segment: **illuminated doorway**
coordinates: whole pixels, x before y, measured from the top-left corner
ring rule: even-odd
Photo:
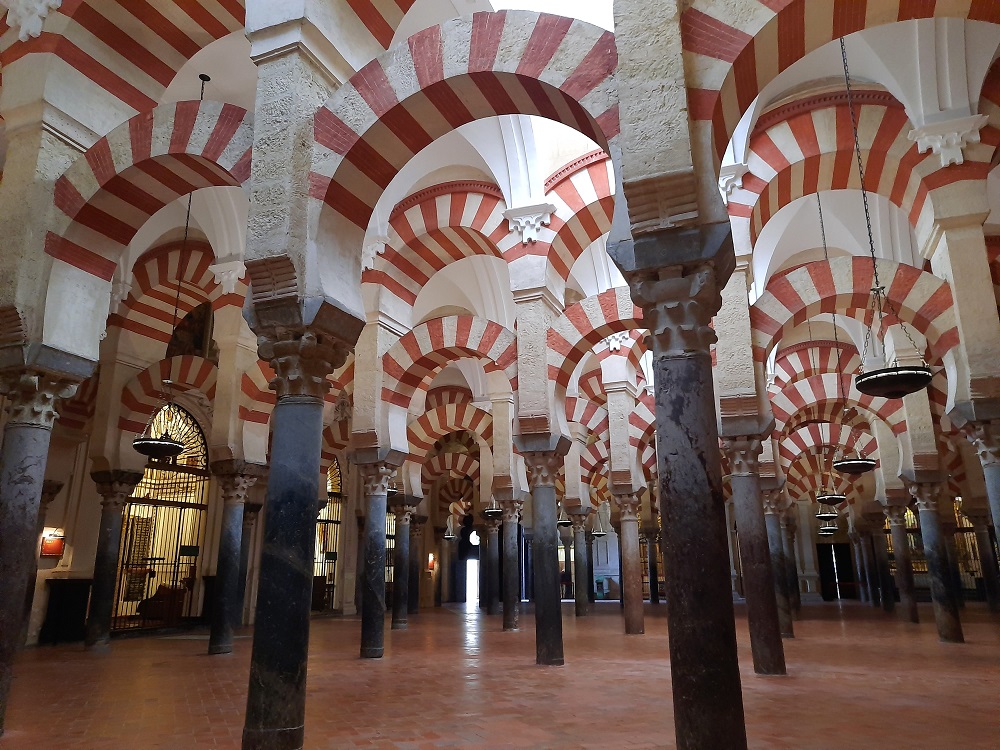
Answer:
[[[343,488],[341,468],[338,460],[334,458],[327,474],[327,503],[320,511],[316,526],[312,604],[312,610],[317,612],[330,611],[334,608],[336,577],[343,502]]]

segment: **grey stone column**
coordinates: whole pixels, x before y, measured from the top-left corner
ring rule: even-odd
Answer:
[[[518,539],[520,514],[523,506],[521,500],[505,499],[500,502],[503,513],[502,518],[503,549],[503,631],[517,631],[521,597],[521,577]]]
[[[558,545],[557,508],[555,488],[555,478],[567,451],[563,450],[533,451],[522,450],[526,465],[532,490],[533,526],[532,556],[536,630],[536,663],[540,665],[562,665],[564,661],[562,632],[560,578],[558,559]]]
[[[366,509],[366,521],[364,529],[364,568],[362,580],[361,638],[360,657],[365,658],[382,658],[384,651],[386,533],[387,498],[389,485],[396,473],[396,467],[383,462],[357,464],[361,475]]]
[[[969,422],[963,428],[965,435],[975,448],[983,468],[988,501],[996,538],[1000,540],[1000,421],[991,421]]]
[[[955,536],[957,525],[954,514],[954,507],[953,500],[942,498],[939,515],[942,534],[945,544],[947,559],[948,582],[951,590],[951,594],[959,608],[964,608],[964,595],[960,564]]]
[[[859,599],[862,603],[866,603],[870,602],[870,595],[862,556],[861,537],[859,533],[853,529],[847,533],[851,544],[859,591]]]
[[[776,578],[780,575],[784,580],[785,568],[772,561],[761,493],[759,473],[759,457],[762,451],[762,441],[756,436],[724,437],[722,445],[731,465],[731,490],[740,544],[739,549],[754,669],[757,674],[780,675],[786,674],[779,609],[775,593],[778,589]]]
[[[208,650],[208,654],[224,654],[232,652],[233,632],[240,616],[239,577],[244,512],[246,497],[250,488],[263,473],[263,468],[232,459],[212,462],[211,469],[219,481],[224,503],[216,574],[213,592],[214,597]]]
[[[124,505],[143,476],[142,472],[118,470],[91,473],[102,499],[102,509],[88,614],[85,629],[85,645],[87,649],[105,650],[109,645],[122,532]]]
[[[639,500],[637,494],[615,494],[614,499],[620,513],[620,526],[619,539],[622,566],[621,579],[625,634],[644,634],[644,601],[642,584],[641,550],[639,540],[639,524],[638,520]]]
[[[783,547],[786,563],[787,583],[793,615],[796,620],[801,609],[801,591],[799,583],[798,568],[795,540],[797,525],[797,521],[795,517],[795,506],[793,502],[782,515],[780,520],[783,537]]]
[[[915,593],[914,577],[911,554],[906,526],[906,506],[893,505],[884,508],[883,512],[889,521],[896,569],[896,586],[899,592],[900,602],[900,615],[902,619],[914,623],[919,623],[919,618]]]
[[[533,545],[534,533],[526,529],[523,534],[524,546],[524,598],[528,601],[533,602],[535,598],[534,593],[534,584]]]
[[[501,615],[500,590],[500,553],[499,530],[502,523],[501,519],[486,519],[485,523],[487,542],[485,566],[486,572],[486,599],[488,615]]]
[[[593,547],[594,539],[592,530],[588,529],[586,533],[586,550],[588,570],[587,572],[588,592],[588,600],[591,604],[596,602],[596,590],[594,582],[594,564]]]
[[[2,445],[0,449],[0,574],[0,737],[4,730],[4,719],[12,678],[13,661],[21,643],[25,599],[31,573],[37,564],[34,553],[35,536],[53,422],[57,418],[56,408],[59,400],[75,394],[76,384],[60,377],[31,371],[4,373],[0,380],[0,390],[8,399],[9,421],[4,425]]]
[[[659,531],[657,525],[650,525],[645,527],[643,531],[646,541],[648,565],[650,585],[650,603],[657,606],[660,602],[659,589],[659,584],[658,557],[657,553],[659,545]]]
[[[581,618],[590,614],[590,586],[589,581],[590,562],[587,538],[587,525],[590,512],[590,508],[581,508],[568,514],[572,522],[574,549],[574,587],[575,615]]]
[[[409,566],[408,605],[407,610],[409,615],[418,614],[420,606],[421,584],[421,575],[423,568],[424,548],[422,543],[425,524],[428,520],[428,516],[415,515],[411,518],[410,529],[410,547]]]
[[[64,485],[63,481],[45,480],[42,484],[42,490],[35,532],[36,543],[35,548],[34,564],[28,574],[25,592],[25,602],[20,641],[20,647],[23,647],[27,640],[31,611],[34,599],[38,568],[38,557],[48,508]]]
[[[947,642],[964,643],[964,637],[959,616],[958,606],[949,585],[945,543],[938,514],[938,505],[941,493],[941,485],[936,482],[909,483],[908,488],[917,503],[922,537],[927,565],[936,624],[940,640]]]
[[[243,624],[243,613],[246,607],[246,594],[248,583],[252,538],[253,531],[263,506],[255,503],[244,503],[240,548],[240,565],[238,595],[239,616],[236,625]]]
[[[869,602],[872,607],[877,608],[881,606],[881,590],[875,558],[872,534],[868,532],[862,532],[860,535],[860,543],[864,568],[869,594]]]
[[[888,555],[888,547],[884,530],[876,527],[872,534],[872,538],[876,567],[881,595],[880,599],[882,608],[886,613],[893,613],[895,609],[895,596],[894,585]]]
[[[989,515],[986,511],[978,512],[964,511],[972,524],[976,538],[982,570],[985,593],[989,610],[994,613],[1000,613],[1000,572],[998,572],[998,562],[990,534]]]
[[[728,223],[690,229],[662,230],[616,244],[610,251],[629,282],[634,302],[643,310],[644,324],[650,331],[655,389],[659,491],[667,587],[669,643],[676,744],[681,748],[726,748],[732,750],[746,748],[746,734],[737,649],[710,345],[717,339],[709,323],[721,306],[721,289],[731,274],[735,263]]]
[[[391,630],[408,629],[410,546],[411,519],[415,511],[415,506],[406,504],[406,500],[401,494],[397,496],[402,500],[402,504],[394,504],[391,509],[395,516],[395,539],[394,550]]]
[[[773,589],[776,600],[780,633],[783,638],[794,637],[791,603],[788,590],[787,567],[785,556],[783,534],[781,526],[781,517],[784,513],[784,503],[781,497],[781,490],[774,489],[764,492],[763,508],[774,581]],[[746,564],[743,564],[744,589],[748,591],[748,578]],[[741,532],[740,539],[741,550],[745,542]]]
[[[355,575],[355,592],[354,596],[355,604],[355,611],[360,615],[363,609],[363,601],[365,566],[365,517],[363,512],[359,510],[356,514],[357,534],[357,561]]]
[[[282,750],[303,747],[307,662],[320,474],[324,395],[330,387],[326,376],[344,363],[350,349],[336,338],[302,325],[270,325],[274,319],[301,320],[303,309],[297,300],[292,307],[278,303],[260,313],[256,309],[244,311],[258,337],[258,352],[276,374],[270,385],[276,392],[276,402],[271,418],[270,464],[258,584],[247,702],[242,750]]]

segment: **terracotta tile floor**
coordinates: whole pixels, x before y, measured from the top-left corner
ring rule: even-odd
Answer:
[[[422,612],[407,631],[387,632],[386,656],[378,662],[357,659],[359,622],[354,618],[313,621],[306,742],[308,748],[439,748],[443,747],[622,748],[673,747],[673,734],[664,608],[648,609],[646,636],[623,636],[617,603],[599,604],[597,615],[577,622],[567,604],[564,621],[567,665],[561,668],[534,666],[532,620],[525,616],[521,633],[503,634],[499,618],[449,608]],[[790,674],[787,678],[758,678],[752,674],[744,613],[740,612],[740,653],[750,746],[757,748],[1000,748],[1000,621],[971,603],[964,612],[967,645],[939,644],[928,605],[920,606],[924,625],[905,625],[866,606],[805,606],[795,641],[785,641]],[[17,667],[6,737],[0,740],[0,750],[63,748],[238,748],[241,732],[251,641],[241,637],[232,656],[205,656],[205,635],[118,640],[107,655],[86,654],[78,645],[25,651]]]

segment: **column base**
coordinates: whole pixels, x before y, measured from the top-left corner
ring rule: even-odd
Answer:
[[[232,653],[233,649],[231,644],[227,644],[213,645],[210,644],[208,650],[208,654],[211,655],[228,654]]]
[[[560,657],[545,659],[539,656],[536,660],[536,665],[543,666],[564,666],[564,658]]]
[[[85,650],[94,653],[102,653],[110,651],[110,640],[102,640],[91,643],[85,643]]]
[[[244,729],[242,746],[242,750],[298,750],[304,746],[304,725],[294,728],[271,730],[256,730]]]
[[[360,654],[360,658],[382,658],[384,653],[384,647],[362,647]]]
[[[391,630],[404,630],[408,629],[408,622],[391,622]]]

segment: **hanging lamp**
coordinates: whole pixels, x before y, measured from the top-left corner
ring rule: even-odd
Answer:
[[[556,522],[557,527],[568,527],[572,525],[572,521],[569,518],[566,512],[564,503],[560,503],[560,512]]]
[[[447,541],[451,541],[456,539],[457,537],[454,530],[454,515],[449,515],[446,524],[446,529],[444,535],[444,539]]]
[[[870,396],[898,399],[925,388],[931,383],[932,373],[922,356],[920,365],[900,365],[895,355],[892,364],[878,369],[865,372],[864,365],[873,337],[884,331],[887,313],[896,321],[915,350],[920,351],[905,324],[899,317],[897,308],[888,297],[885,288],[880,282],[867,194],[865,186],[864,170],[859,141],[857,116],[854,106],[845,40],[841,37],[840,42],[846,87],[862,195],[873,275],[873,282],[869,304],[869,314],[866,318],[866,336],[860,371],[855,378],[855,385],[860,392]]]
[[[820,502],[819,508],[815,515],[816,518],[822,520],[835,519],[839,514],[834,506],[832,505],[821,502],[819,496],[816,500]]]
[[[503,511],[495,497],[491,497],[489,505],[483,510],[483,514],[487,519],[494,520],[502,517]]]
[[[822,536],[830,536],[835,534],[839,531],[839,527],[835,519],[822,522],[818,530],[818,534]]]
[[[607,532],[603,526],[600,510],[600,506],[599,505],[597,511],[595,514],[595,520],[594,527],[591,533],[593,537],[600,538],[606,536]]]

